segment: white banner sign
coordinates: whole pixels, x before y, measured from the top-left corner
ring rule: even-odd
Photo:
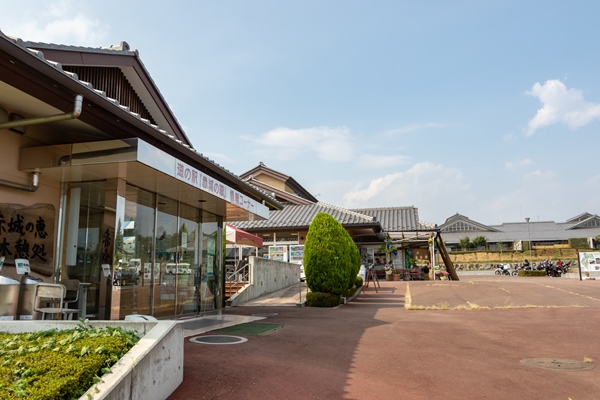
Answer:
[[[600,252],[579,252],[579,259],[581,271],[593,272],[600,271]]]
[[[185,163],[176,159],[175,166],[174,177],[199,189],[210,194],[264,218],[268,218],[269,215],[267,207],[252,199],[223,183],[205,174]]]

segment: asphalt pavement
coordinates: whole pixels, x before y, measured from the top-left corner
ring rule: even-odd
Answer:
[[[297,285],[244,305],[223,310],[223,317],[260,319],[256,323],[283,324],[283,328],[258,336],[244,336],[247,342],[225,345],[198,344],[185,339],[184,381],[169,399],[527,399],[600,400],[600,370],[595,366],[600,359],[600,281],[542,277],[531,278],[462,275],[460,281],[381,281],[376,293],[372,284],[346,305],[328,309],[297,306],[300,294]],[[192,337],[216,335],[210,329]]]

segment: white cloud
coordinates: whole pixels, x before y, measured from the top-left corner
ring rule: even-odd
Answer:
[[[106,37],[106,33],[109,28],[97,19],[91,18],[76,10],[78,3],[71,1],[59,1],[50,4],[46,4],[34,13],[27,13],[20,16],[21,20],[15,15],[9,22],[4,24],[2,30],[5,34],[18,37],[27,41],[38,41],[52,43],[98,47],[103,44],[102,40]]]
[[[321,159],[327,161],[343,162],[353,159],[354,155],[354,149],[351,136],[348,128],[342,127],[333,128],[331,127],[317,127],[301,129],[293,129],[281,127],[262,134],[255,138],[246,137],[246,139],[255,142],[260,154],[276,158],[282,160],[296,158],[306,153],[315,153]]]
[[[441,164],[434,164],[430,162],[422,162],[414,165],[404,172],[399,172],[372,179],[367,188],[362,188],[360,184],[343,196],[344,206],[348,208],[367,207],[394,206],[419,205],[419,207],[432,208],[439,206],[439,202],[453,197],[457,199],[467,197],[470,190],[469,185],[463,181],[462,173],[459,169],[447,167]]]
[[[236,160],[226,154],[213,152],[206,152],[208,153],[203,153],[203,155],[212,160],[213,160],[219,164],[224,165],[226,165],[233,164]]]
[[[514,139],[514,134],[512,133],[506,133],[508,134],[504,134],[503,137],[502,137],[505,142],[512,142]]]
[[[383,135],[387,137],[401,135],[427,129],[442,127],[447,124],[431,123],[423,123],[421,124],[414,124],[386,131]]]
[[[529,121],[526,133],[529,136],[533,135],[537,129],[547,126],[559,123],[565,124],[571,129],[576,129],[585,125],[600,117],[600,104],[586,102],[583,97],[582,91],[573,88],[569,89],[559,80],[548,80],[543,85],[539,83],[535,83],[530,91],[525,93],[541,100],[542,106],[537,112],[535,116]]]
[[[370,169],[387,168],[391,168],[407,164],[409,161],[409,157],[402,155],[390,155],[368,154],[364,154],[359,157],[358,162],[358,166],[361,168]]]
[[[531,165],[535,163],[529,158],[517,161],[507,161],[505,165],[506,169],[510,170]]]

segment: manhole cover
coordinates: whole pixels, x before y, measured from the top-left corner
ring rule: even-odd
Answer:
[[[242,343],[247,341],[247,339],[242,337],[226,335],[210,335],[208,336],[197,336],[190,339],[191,342],[202,344],[211,344],[218,345],[235,344]]]
[[[528,366],[539,368],[561,370],[578,371],[585,370],[589,370],[594,368],[594,364],[575,360],[568,359],[554,358],[531,358],[521,360],[521,363]]]
[[[267,317],[272,316],[276,316],[279,314],[277,313],[254,313],[256,314],[252,314],[252,316]]]

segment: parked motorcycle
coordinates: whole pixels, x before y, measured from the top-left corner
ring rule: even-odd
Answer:
[[[562,273],[561,269],[557,267],[550,263],[547,270],[546,271],[547,276],[554,277],[561,277]]]
[[[496,276],[497,275],[505,275],[509,276],[511,275],[510,268],[511,268],[510,264],[503,264],[505,265],[499,264],[495,271]]]
[[[561,273],[563,274],[568,273],[570,267],[572,263],[572,261],[567,261],[569,262],[563,263],[560,265],[559,266],[557,262],[557,268],[560,269]]]

